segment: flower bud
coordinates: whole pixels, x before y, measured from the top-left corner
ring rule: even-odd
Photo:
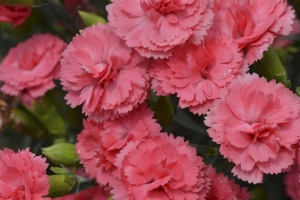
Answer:
[[[50,186],[49,193],[47,196],[53,198],[65,195],[69,193],[76,185],[77,184],[75,180],[67,174],[62,174],[58,175],[49,175]]]
[[[78,155],[77,155],[75,146],[74,144],[66,143],[57,143],[53,145],[45,148],[42,148],[42,154],[45,156],[55,164],[58,165],[62,165],[71,167],[73,166],[77,166],[79,163]]]
[[[78,11],[79,14],[86,26],[90,26],[94,24],[96,25],[100,22],[104,24],[108,23],[107,22],[105,19],[100,16],[97,15],[92,13],[82,11]]]
[[[47,131],[31,113],[26,109],[23,108],[25,107],[21,107],[17,109],[12,109],[11,114],[12,124],[11,124],[13,128],[19,132],[21,134],[29,135],[30,136],[36,139],[38,139],[42,138],[46,136]]]
[[[281,62],[281,61],[273,45],[270,45],[267,51],[266,51],[262,54],[264,55],[262,59],[257,61],[255,64],[257,70],[259,74],[263,76],[269,81],[273,79],[275,79],[277,83],[278,82],[285,84],[287,83],[287,78],[285,69]]]

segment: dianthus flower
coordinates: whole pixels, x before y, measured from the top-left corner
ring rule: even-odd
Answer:
[[[130,143],[119,153],[116,164],[120,169],[121,175],[121,180],[113,184],[112,194],[113,194],[115,200],[128,199],[134,200],[141,199],[152,199],[167,200],[171,199],[190,200],[204,200],[209,189],[210,179],[206,176],[205,171],[206,167],[201,157],[197,156],[195,148],[188,146],[188,142],[184,142],[184,138],[180,137],[174,138],[173,135],[168,136],[165,132],[159,135],[140,142]]]
[[[207,34],[207,31],[212,24],[214,14],[211,9],[212,5],[211,0],[157,0],[116,0],[107,6],[109,24],[114,27],[117,35],[126,41],[126,45],[133,47],[143,56],[148,57],[161,58],[165,58],[171,55],[173,48],[188,41],[193,43],[198,44],[203,40],[203,36]]]
[[[74,107],[83,104],[82,111],[95,121],[100,122],[104,120],[112,120],[115,118],[126,114],[139,104],[143,102],[146,98],[149,85],[148,81],[149,77],[146,71],[147,63],[144,58],[139,55],[136,51],[126,46],[122,40],[115,36],[111,27],[100,24],[96,26],[89,27],[83,30],[81,35],[77,35],[69,45],[66,50],[61,61],[62,66],[61,75],[61,82],[64,89],[68,91],[66,97],[67,103]]]
[[[229,180],[228,177],[227,177],[222,174],[218,174],[215,169],[211,166],[208,166],[206,172],[207,176],[212,179],[209,192],[207,196],[207,200],[250,200],[251,196],[250,194],[245,187],[241,187],[232,180]]]
[[[286,38],[283,36],[281,37],[275,38],[274,42],[273,44],[276,49],[278,49],[280,47],[284,48],[292,44],[293,42],[294,41],[288,38]],[[300,20],[296,19],[292,25],[292,32],[291,30],[290,35],[296,35],[300,33]]]
[[[62,58],[62,53],[66,47],[66,43],[57,37],[49,34],[37,34],[24,42],[20,43],[15,47],[10,50],[0,65],[0,79],[5,84],[1,87],[1,91],[10,95],[19,96],[25,104],[30,105],[32,101],[44,95],[47,91],[55,86],[54,79],[59,77],[60,64],[59,60]]]
[[[31,12],[31,8],[29,7],[8,6],[7,6],[0,6],[0,21],[3,22],[8,22],[13,24],[13,26],[17,26],[21,24],[27,19]]]
[[[33,200],[51,199],[42,197],[48,194],[49,186],[49,180],[46,174],[46,170],[48,166],[46,163],[46,159],[39,156],[34,156],[34,154],[30,152],[28,148],[24,150],[20,151],[20,150],[16,153],[9,149],[0,150],[0,199],[28,200],[35,199]]]
[[[153,118],[153,112],[143,104],[143,105],[132,111],[125,117],[120,117],[112,121],[105,121],[101,123],[96,123],[90,120],[84,120],[84,129],[78,136],[78,142],[76,145],[76,149],[80,159],[90,177],[96,179],[98,183],[103,185],[110,184],[118,178],[118,169],[114,164],[117,154],[131,141],[140,141],[149,137],[159,134],[161,127]]]
[[[152,89],[157,92],[158,95],[168,95],[177,93],[177,97],[179,97],[179,105],[182,109],[188,107],[193,113],[204,114],[212,105],[215,100],[219,98],[219,90],[224,87],[234,78],[239,74],[245,73],[246,68],[242,64],[242,55],[235,44],[233,44],[231,38],[225,37],[217,37],[212,31],[200,45],[196,45],[188,43],[174,51],[172,56],[167,59],[161,60],[154,60],[151,65],[150,76],[153,78],[152,83]]]
[[[245,58],[249,65],[262,58],[264,53],[273,42],[275,37],[283,35],[287,35],[291,32],[294,16],[294,12],[290,6],[288,6],[286,0],[234,0],[230,5],[221,1],[216,2],[220,2],[220,10],[217,10],[218,6],[215,6],[215,25],[211,28],[217,32],[222,32],[223,34],[233,36],[234,41],[245,54]]]
[[[300,198],[300,190],[299,173],[299,167],[298,165],[294,165],[291,171],[286,174],[284,178],[285,190],[287,194],[291,199],[292,200],[299,200]]]
[[[291,147],[299,140],[300,134],[300,125],[299,121],[300,99],[282,84],[276,84],[275,80],[269,82],[264,78],[259,78],[257,74],[248,74],[243,77],[240,77],[229,85],[228,89],[221,92],[220,99],[207,114],[205,120],[205,124],[210,127],[207,131],[209,135],[216,143],[220,144],[220,153],[231,162],[235,163],[235,167],[231,170],[238,178],[251,183],[262,183],[264,173],[269,174],[278,174],[292,165],[295,154],[295,150]]]

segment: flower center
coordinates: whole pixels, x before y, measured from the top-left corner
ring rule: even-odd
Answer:
[[[21,63],[21,65],[19,65],[19,68],[25,70],[29,70],[29,71],[34,69],[40,62],[43,57],[43,53],[42,55],[36,55],[34,52],[28,53],[28,49],[26,54],[23,51],[21,55],[19,55],[19,63]]]
[[[233,10],[232,11],[232,19],[237,19],[239,20],[235,20],[235,22],[232,28],[232,37],[236,39],[240,46],[242,49],[246,42],[243,38],[246,36],[247,36],[251,35],[253,27],[256,25],[253,19],[252,13],[251,12],[248,8],[244,7],[243,9]]]
[[[109,64],[107,63],[99,63],[92,66],[85,66],[81,67],[88,73],[91,74],[93,78],[98,79],[99,79],[98,83],[105,83],[110,80],[113,76],[114,74],[111,72],[113,71]]]
[[[211,78],[210,69],[211,68],[214,57],[210,48],[202,48],[204,49],[200,49],[189,55],[188,54],[189,71],[190,75],[189,73],[190,78],[193,83],[197,83],[203,80],[203,79],[207,79]]]
[[[254,123],[252,124],[251,125],[251,126],[253,130],[253,132],[251,134],[252,138],[252,142],[256,142],[258,139],[263,138],[269,137],[270,133],[274,132],[271,130],[275,128],[270,125],[268,125],[261,123]]]
[[[180,9],[177,4],[177,1],[175,0],[154,0],[153,4],[153,8],[158,12],[165,15],[172,12],[177,10]]]

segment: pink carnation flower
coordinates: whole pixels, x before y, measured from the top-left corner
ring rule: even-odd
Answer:
[[[0,150],[0,198],[3,199],[26,200],[39,200],[46,199],[50,200],[50,198],[44,198],[42,197],[48,194],[49,186],[49,180],[46,174],[46,170],[48,166],[46,163],[46,159],[39,156],[35,157],[33,153],[29,152],[28,148],[24,150],[20,151],[20,150],[16,153],[9,149]]]
[[[291,171],[285,175],[284,179],[285,189],[287,194],[291,199],[292,200],[299,200],[300,198],[300,190],[299,173],[299,167],[298,165],[294,165]]]
[[[144,57],[165,58],[171,55],[173,48],[188,41],[193,43],[198,44],[203,40],[203,36],[207,34],[207,31],[212,24],[213,17],[213,13],[211,9],[212,5],[211,0],[150,0],[114,0],[113,3],[107,6],[109,24],[114,27],[117,35],[124,39],[129,47],[134,47]]]
[[[9,6],[0,6],[0,21],[3,22],[8,22],[13,24],[13,26],[17,26],[21,24],[27,19],[31,12],[31,8],[27,7]]]
[[[282,172],[293,164],[293,160],[295,156],[295,150],[291,147],[299,140],[300,134],[300,125],[299,121],[300,99],[282,84],[276,84],[275,80],[269,82],[264,78],[259,78],[257,74],[248,74],[231,83],[229,87],[221,93],[221,100],[217,102],[207,114],[205,124],[210,127],[207,131],[209,135],[216,143],[220,144],[220,153],[231,162],[236,164],[232,171],[238,178],[251,183],[262,183],[264,173],[271,174],[276,174]]]
[[[97,182],[103,185],[110,184],[115,181],[119,176],[118,169],[114,164],[117,154],[131,141],[139,141],[158,134],[161,128],[152,117],[153,117],[153,112],[144,105],[142,105],[131,112],[125,117],[120,117],[112,121],[105,121],[102,123],[96,123],[90,120],[84,120],[84,129],[78,136],[78,142],[76,145],[77,152],[81,161],[91,178],[96,178]]]
[[[213,30],[221,32],[226,35],[232,36],[235,40],[235,42],[245,54],[245,58],[248,62],[250,64],[262,58],[264,53],[273,42],[275,37],[283,35],[287,35],[291,32],[294,16],[294,12],[290,6],[288,6],[286,0],[235,0],[229,5],[221,1],[217,1],[220,5],[214,7],[217,9],[218,7],[222,9],[220,10],[214,10],[216,14]]]
[[[61,75],[61,81],[64,89],[69,93],[66,95],[67,103],[74,107],[83,104],[83,112],[95,121],[100,122],[104,120],[112,119],[126,114],[139,104],[143,102],[146,98],[149,85],[148,81],[149,77],[146,71],[147,65],[144,58],[139,55],[136,51],[126,46],[122,40],[115,36],[113,31],[110,26],[100,25],[94,26],[84,29],[81,35],[77,35],[69,45],[66,50],[61,61],[62,66]]]
[[[59,77],[60,64],[59,61],[66,46],[66,45],[62,40],[55,36],[48,34],[37,34],[24,42],[11,49],[0,65],[0,80],[5,82],[1,89],[1,91],[10,95],[20,96],[24,104],[30,105],[32,101],[44,95],[47,91],[56,86],[52,80]]]
[[[279,37],[275,39],[273,44],[276,49],[278,49],[280,47],[284,48],[292,44],[293,42],[293,40],[286,38],[283,36],[284,37]],[[296,19],[292,25],[292,30],[290,34],[291,35],[296,35],[300,33],[300,20]]]
[[[234,78],[239,74],[245,73],[246,67],[242,67],[242,56],[237,47],[232,41],[231,38],[225,37],[219,37],[211,31],[210,33],[204,40],[202,44],[198,45],[190,44],[188,43],[174,51],[173,55],[166,60],[155,60],[152,64],[152,69],[150,70],[150,74],[153,79],[152,82],[152,89],[157,92],[158,95],[168,95],[176,93],[179,98],[179,105],[182,109],[188,107],[193,113],[204,114],[212,105],[215,100],[219,98],[219,90],[224,87]]]
[[[227,177],[222,174],[217,174],[216,170],[211,166],[208,166],[206,172],[208,177],[210,177],[212,181],[210,187],[209,194],[208,192],[207,199],[210,200],[250,200],[251,196],[247,189],[243,187],[241,187],[232,180],[229,180],[228,177]]]
[[[165,132],[159,135],[140,142],[130,143],[122,150],[117,159],[116,164],[120,169],[121,175],[121,180],[113,184],[112,194],[115,200],[129,200],[148,199],[167,200],[171,199],[190,200],[204,200],[209,189],[209,184],[210,180],[205,173],[205,165],[201,157],[197,156],[195,148],[188,146],[188,142],[184,142],[184,138],[180,137],[174,138],[173,135],[168,136]]]

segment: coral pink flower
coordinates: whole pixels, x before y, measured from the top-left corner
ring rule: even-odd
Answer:
[[[20,96],[22,100],[25,104],[30,105],[33,100],[43,96],[47,91],[55,86],[53,79],[58,78],[60,67],[60,60],[62,56],[62,53],[66,47],[66,45],[62,40],[55,36],[48,34],[37,34],[24,42],[11,49],[0,65],[0,80],[5,82],[1,89],[1,91],[10,95]]]
[[[48,166],[46,163],[46,159],[39,156],[35,157],[33,153],[29,152],[28,148],[24,150],[20,151],[20,150],[16,153],[9,149],[5,148],[2,152],[0,149],[0,199],[29,200],[39,200],[46,199],[50,200],[50,198],[44,198],[42,197],[48,194],[49,186],[49,180],[46,174],[46,170]]]
[[[113,184],[112,194],[115,200],[128,199],[134,200],[141,199],[152,199],[167,200],[171,199],[190,200],[204,200],[208,191],[210,179],[205,175],[205,165],[203,162],[201,157],[197,156],[195,148],[190,147],[187,142],[184,142],[184,138],[180,137],[174,138],[173,135],[168,136],[165,132],[159,135],[140,142],[130,143],[121,151],[117,158],[116,165],[120,168],[121,176],[121,180]]]
[[[13,26],[17,26],[21,24],[27,19],[31,12],[31,8],[27,7],[9,6],[0,6],[0,21],[3,22],[8,22],[13,24]]]
[[[208,36],[206,36],[202,44],[196,45],[188,43],[174,51],[173,55],[166,60],[155,60],[152,64],[152,69],[150,70],[150,74],[153,79],[152,82],[152,89],[157,92],[158,95],[168,95],[176,93],[179,98],[179,105],[182,109],[188,107],[193,113],[204,114],[212,105],[215,100],[219,98],[219,89],[225,86],[234,78],[239,74],[246,71],[246,67],[242,67],[242,55],[235,44],[233,44],[231,39],[227,37],[218,37],[211,31]]]
[[[281,37],[275,39],[273,44],[276,49],[279,49],[277,48],[281,47],[283,48],[288,46],[292,44],[293,42],[294,41],[287,38]],[[292,25],[292,30],[290,34],[291,35],[295,35],[300,33],[300,20],[296,19]]]
[[[276,174],[282,172],[293,164],[293,160],[295,156],[295,150],[291,147],[299,140],[300,134],[299,112],[300,110],[300,99],[282,84],[276,84],[275,80],[269,82],[264,78],[259,78],[257,74],[248,74],[243,77],[241,77],[231,83],[229,87],[221,93],[221,100],[217,102],[207,114],[205,124],[210,127],[207,131],[209,135],[216,143],[220,144],[220,153],[236,166],[231,171],[242,180],[254,183],[262,183],[264,173],[271,174]]]
[[[241,187],[232,180],[229,180],[228,177],[227,177],[222,174],[217,174],[216,170],[211,166],[208,166],[206,172],[208,177],[210,177],[212,181],[211,182],[209,193],[208,192],[207,199],[210,200],[250,200],[251,196],[247,189],[243,187]]]
[[[105,121],[102,123],[96,123],[90,120],[84,120],[84,129],[78,136],[78,142],[76,145],[77,152],[81,161],[91,178],[96,178],[97,182],[103,185],[110,184],[118,178],[118,169],[114,164],[117,154],[125,147],[129,141],[140,141],[146,138],[159,134],[161,128],[152,117],[153,117],[153,112],[144,105],[141,106],[130,112],[127,116],[118,118],[112,121]]]
[[[64,89],[69,93],[66,95],[67,103],[74,107],[83,103],[83,112],[95,121],[99,122],[105,120],[112,119],[126,114],[139,104],[143,102],[146,98],[149,85],[148,81],[149,77],[146,71],[148,62],[135,51],[127,47],[122,40],[115,36],[110,26],[100,25],[94,26],[84,29],[81,35],[77,35],[69,45],[64,53],[63,59],[61,61],[62,66],[61,75],[61,81]]]
[[[114,0],[113,3],[107,6],[109,24],[114,27],[117,35],[124,39],[129,47],[134,47],[144,57],[165,58],[171,55],[173,48],[186,42],[187,41],[198,44],[203,40],[203,36],[207,34],[206,30],[208,30],[212,24],[213,17],[213,13],[211,9],[212,5],[211,0],[144,0]]]
[[[300,198],[300,190],[299,173],[299,166],[295,165],[294,165],[291,171],[285,175],[284,179],[285,189],[287,194],[291,199],[292,200],[299,200]]]
[[[233,0],[230,6],[221,4],[219,6],[222,10],[215,10],[216,15],[215,18],[215,23],[212,28],[217,32],[222,32],[223,34],[232,36],[235,40],[241,50],[245,53],[245,57],[249,64],[251,64],[255,61],[262,58],[264,53],[273,42],[275,37],[283,35],[287,35],[291,32],[294,16],[294,12],[290,6],[288,6],[286,0]]]

